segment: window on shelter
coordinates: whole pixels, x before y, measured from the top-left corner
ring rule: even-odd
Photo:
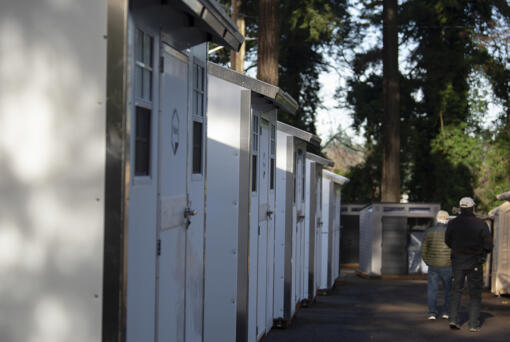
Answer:
[[[258,191],[257,190],[257,155],[252,155],[252,188],[251,186],[252,192]]]
[[[147,176],[150,172],[150,152],[151,130],[151,110],[141,107],[136,107],[136,115],[135,138],[135,176]]]
[[[302,187],[301,185],[302,191],[302,199],[304,202],[305,196],[305,183],[306,165],[305,158],[303,158],[302,167]]]
[[[276,143],[276,132],[275,125],[271,124],[271,143],[270,164],[270,190],[274,189],[275,185],[275,163]]]
[[[203,125],[204,127],[205,105],[205,67],[200,64],[201,63],[193,62],[192,73],[192,86],[193,90],[192,99],[193,137],[192,164],[192,174],[203,174],[203,156],[204,134]]]
[[[205,71],[204,67],[200,65],[195,63],[193,66],[193,115],[204,117],[204,112],[205,82],[204,75]]]
[[[152,113],[153,105],[152,100],[153,64],[153,54],[154,42],[153,37],[140,29],[136,29],[134,84],[135,97],[134,126],[134,176],[150,176],[151,166],[151,133]]]
[[[294,202],[295,204],[297,195],[296,197],[297,190],[296,188],[297,184],[296,180],[297,176],[296,174],[297,170],[297,153],[295,152],[294,151],[293,169],[293,204]]]
[[[275,159],[276,158],[272,157],[270,159],[270,188],[271,190],[274,189],[275,183]]]
[[[195,174],[202,174],[202,154],[203,138],[202,140],[203,134],[203,124],[200,122],[193,122],[193,143],[192,166],[192,172]]]
[[[139,29],[136,30],[135,63],[135,89],[136,97],[148,101],[152,101],[152,92],[153,70],[153,37]]]
[[[259,136],[259,118],[256,114],[252,114],[252,143],[251,141],[252,147],[252,171],[251,169],[252,182],[251,186],[252,192],[257,192],[257,182],[258,178],[257,171]]]
[[[322,179],[321,174],[319,174],[318,179],[319,188],[317,192],[319,195],[319,209],[322,210]]]

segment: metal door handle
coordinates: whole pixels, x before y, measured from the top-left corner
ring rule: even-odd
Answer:
[[[189,208],[186,208],[184,212],[184,216],[185,218],[189,218],[189,217],[197,215],[197,210],[193,210]]]
[[[272,214],[273,216],[273,211],[269,210],[266,212],[266,216],[270,218],[271,218]]]

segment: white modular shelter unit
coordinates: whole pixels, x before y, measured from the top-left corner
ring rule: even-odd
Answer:
[[[409,273],[408,249],[411,234],[424,232],[427,227],[434,224],[435,217],[440,208],[440,204],[420,203],[372,203],[362,209],[360,213],[360,240],[359,255],[360,271],[373,275],[401,275]]]
[[[318,281],[317,276],[320,263],[321,249],[321,244],[322,206],[322,175],[323,167],[331,167],[335,164],[332,161],[314,154],[307,152],[305,156],[306,162],[305,193],[305,221],[303,255],[304,259],[302,262],[304,275],[304,282],[302,286],[303,292],[302,296],[303,300],[303,305],[307,305],[316,299]]]
[[[194,47],[210,39],[236,49],[243,41],[235,26],[212,0],[192,0],[167,2],[134,0],[44,1],[3,1],[0,5],[0,73],[0,125],[5,133],[0,141],[0,161],[3,170],[0,182],[0,244],[2,251],[0,274],[2,278],[0,329],[1,341],[181,341],[200,336],[201,319],[197,294],[189,292],[195,279],[184,279],[182,270],[198,267],[198,271],[187,273],[200,275],[201,254],[196,264],[190,247],[194,238],[176,223],[183,217],[185,204],[158,195],[164,184],[178,180],[182,192],[198,194],[186,172],[188,143],[192,133],[188,99],[192,99],[191,76],[196,64],[205,68],[206,46]],[[165,234],[188,235],[188,239],[173,243],[178,249],[171,247]],[[179,145],[175,152],[158,150],[168,139]],[[178,153],[180,165],[169,171],[163,165],[178,165],[163,158]],[[171,131],[168,121],[176,109],[180,120]],[[196,240],[204,241],[199,227]],[[161,238],[161,257],[156,257]]]
[[[277,109],[293,114],[297,109],[297,103],[279,88],[209,62],[208,77],[208,95],[207,176],[208,182],[207,193],[206,250],[204,329],[204,341],[257,341],[270,330],[273,324],[273,291],[275,215],[276,127]]]
[[[492,253],[491,282],[491,292],[497,295],[506,294],[506,295],[510,294],[510,202],[507,201],[498,207],[492,210],[489,214],[493,220],[493,237],[494,247]]]
[[[318,279],[318,289],[324,291],[332,288],[339,275],[340,249],[340,239],[341,225],[340,221],[341,203],[341,186],[349,181],[349,179],[326,170],[322,170],[322,223],[320,227],[320,239],[319,241],[320,259]]]
[[[276,183],[276,213],[274,283],[274,313],[275,325],[280,326],[292,318],[298,304],[302,301],[303,291],[302,286],[306,277],[301,263],[304,258],[305,200],[306,148],[308,143],[320,146],[320,140],[317,136],[280,122],[277,123],[277,160]]]

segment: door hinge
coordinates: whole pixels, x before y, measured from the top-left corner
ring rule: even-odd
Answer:
[[[160,73],[163,73],[164,71],[164,57],[162,56],[160,56],[159,65]]]
[[[160,256],[161,254],[161,239],[158,239],[157,242],[157,255]]]

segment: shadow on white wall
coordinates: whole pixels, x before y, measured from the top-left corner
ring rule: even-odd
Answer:
[[[89,1],[48,0],[9,2],[0,5],[0,126],[3,130],[0,139],[0,279],[0,341],[86,341],[99,340],[101,331],[101,306],[103,235],[105,140],[106,28],[106,2],[98,0]]]

